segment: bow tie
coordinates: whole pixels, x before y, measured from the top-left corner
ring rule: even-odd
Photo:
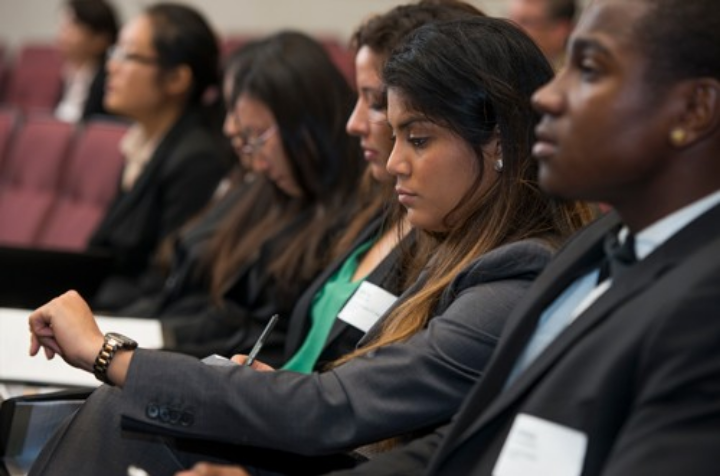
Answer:
[[[620,244],[616,232],[610,232],[605,238],[603,245],[604,246],[605,258],[600,267],[600,273],[598,277],[598,284],[604,281],[609,277],[616,279],[638,260],[635,251],[635,238],[633,234],[628,234],[624,242]]]

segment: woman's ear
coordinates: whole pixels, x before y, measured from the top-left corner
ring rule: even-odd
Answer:
[[[500,131],[498,126],[496,126],[493,132],[492,138],[482,147],[482,153],[486,164],[492,165],[493,170],[499,173],[502,172],[504,165]]]

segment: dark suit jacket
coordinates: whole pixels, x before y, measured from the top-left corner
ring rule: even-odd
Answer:
[[[146,269],[160,241],[194,214],[207,202],[226,170],[225,151],[220,140],[205,128],[199,115],[192,112],[186,112],[168,132],[160,143],[132,189],[128,192],[120,192],[112,204],[90,240],[89,247],[108,250],[116,256],[116,275],[135,278]],[[102,308],[114,308],[128,302],[131,297],[118,290],[119,296],[113,296],[113,289],[106,289],[107,297],[97,304]]]
[[[597,265],[602,255],[602,240],[607,231],[620,225],[615,213],[600,220],[573,240],[545,271],[510,318],[506,333],[483,380],[472,392],[452,425],[396,454],[388,454],[353,471],[351,475],[413,474],[452,475],[462,474],[491,475],[512,424],[518,414],[527,414],[586,433],[588,440],[581,476],[692,475],[717,475],[720,461],[720,322],[720,205],[685,227],[613,283],[612,287],[581,315],[503,392],[503,384],[532,332],[539,315],[577,276]],[[425,471],[433,454],[430,470]]]
[[[263,348],[261,360],[273,366],[280,366],[284,361],[284,346],[289,317],[297,300],[315,277],[293,280],[290,287],[282,286],[269,272],[269,266],[278,249],[285,247],[290,240],[296,239],[298,229],[306,224],[311,217],[312,210],[304,210],[280,232],[262,245],[255,259],[250,260],[238,269],[232,284],[224,294],[222,306],[211,300],[207,292],[184,296],[164,306],[159,316],[163,321],[163,329],[168,349],[200,357],[215,353],[229,356],[236,353],[247,353],[255,343],[272,315],[279,314],[280,319]]]
[[[325,269],[306,290],[297,302],[290,317],[285,345],[285,361],[289,360],[301,347],[312,325],[310,314],[313,300],[331,276],[336,273],[350,255],[360,246],[368,241],[377,237],[382,230],[383,218],[379,217],[371,222],[360,234],[351,248]],[[365,333],[341,320],[336,319],[327,338],[324,348],[315,367],[321,370],[327,364],[354,350]],[[402,286],[405,277],[399,265],[399,248],[395,248],[364,280],[372,283],[398,296],[403,292]]]
[[[83,121],[99,116],[108,116],[111,114],[106,111],[104,106],[105,84],[107,74],[105,66],[105,60],[103,60],[98,70],[91,83],[83,110],[82,117]]]
[[[162,314],[164,309],[183,297],[202,295],[195,298],[204,305],[208,304],[208,286],[207,277],[198,271],[199,262],[204,258],[207,245],[230,212],[245,199],[252,183],[238,183],[226,192],[224,196],[212,204],[195,219],[181,230],[177,237],[173,239],[173,252],[169,272],[155,265],[141,277],[142,297],[117,311],[117,315],[153,318]]]

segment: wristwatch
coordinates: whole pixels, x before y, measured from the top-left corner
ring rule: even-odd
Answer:
[[[107,384],[112,385],[108,378],[107,374],[108,368],[117,351],[121,349],[126,349],[131,350],[138,347],[137,342],[130,338],[117,333],[110,332],[105,334],[103,345],[95,360],[93,367],[94,374],[97,379]]]

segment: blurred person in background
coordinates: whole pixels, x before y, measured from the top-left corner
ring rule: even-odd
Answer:
[[[120,144],[125,161],[118,193],[90,240],[89,247],[113,253],[115,260],[115,272],[103,284],[94,300],[100,309],[114,310],[133,299],[139,292],[138,278],[145,272],[160,242],[205,205],[229,166],[226,143],[221,133],[222,116],[214,105],[203,102],[209,90],[217,90],[219,83],[218,45],[215,35],[203,17],[192,8],[178,4],[160,3],[149,7],[123,27],[118,42],[110,51],[107,67],[104,104],[106,110],[131,119],[132,125]]]
[[[519,25],[535,41],[551,63],[556,71],[563,66],[565,59],[565,49],[567,41],[573,29],[578,8],[576,0],[508,0],[508,18]]]
[[[59,31],[57,37],[57,46],[64,60],[62,74],[64,82],[62,96],[55,110],[55,116],[63,121],[74,122],[87,119],[93,116],[107,114],[103,102],[106,73],[105,65],[107,49],[116,42],[119,26],[115,10],[111,4],[103,0],[69,0],[64,3]]]

